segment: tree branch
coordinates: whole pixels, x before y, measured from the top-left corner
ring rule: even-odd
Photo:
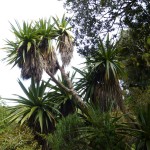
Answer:
[[[69,92],[69,94],[71,90],[69,89],[57,80],[54,76],[50,71],[46,70],[46,73],[49,75],[59,88],[61,88],[67,92]]]
[[[73,87],[72,83],[69,79],[66,73],[65,72],[64,67],[60,67],[60,66],[58,63],[59,69],[62,75],[66,81],[68,85],[69,88],[68,88],[58,81],[50,71],[46,71],[48,75],[49,75],[59,88],[61,88],[65,91],[72,95],[73,96],[73,100],[75,104],[77,104],[82,111],[86,114],[88,115],[87,106],[83,101],[76,91],[75,92],[75,88],[74,90]]]

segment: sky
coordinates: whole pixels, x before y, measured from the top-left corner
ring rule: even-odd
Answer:
[[[10,21],[13,25],[15,23],[15,19],[21,23],[23,21],[37,20],[40,18],[48,18],[51,16],[56,16],[61,17],[65,12],[62,1],[52,0],[28,0],[24,1],[16,0],[4,0],[0,2],[0,60],[4,58],[6,54],[2,48],[5,47],[5,39],[13,40],[15,38],[14,37],[10,30]],[[3,98],[10,98],[14,96],[11,94],[17,94],[22,95],[23,93],[20,88],[17,82],[18,79],[20,79],[20,70],[19,70],[16,65],[13,69],[11,65],[7,65],[7,63],[2,61],[0,61],[0,96]],[[72,65],[73,66],[77,66],[75,65],[80,64],[81,60],[77,54],[75,53],[71,63]],[[23,81],[23,82],[27,87],[29,85],[29,81]],[[43,78],[44,79],[48,78],[49,77],[45,74]]]

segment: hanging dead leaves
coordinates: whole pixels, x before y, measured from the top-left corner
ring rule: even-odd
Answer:
[[[18,65],[18,66],[21,70],[21,77],[24,79],[34,78],[36,82],[40,81],[42,77],[43,71],[44,70],[48,73],[56,74],[59,67],[56,51],[57,48],[58,49],[61,56],[62,65],[65,67],[65,66],[69,65],[70,62],[73,55],[73,42],[72,37],[69,33],[68,31],[70,31],[71,27],[67,27],[68,23],[65,18],[65,14],[60,21],[59,17],[54,18],[53,16],[53,22],[51,22],[49,18],[49,20],[40,19],[38,22],[34,22],[28,23],[24,21],[22,27],[16,20],[16,25],[11,25],[12,32],[13,32],[16,37],[16,41],[12,41],[6,40],[8,47],[4,48],[6,49],[8,54],[5,60],[7,60],[8,64],[13,64],[13,66]],[[56,44],[56,49],[54,47],[53,44]]]

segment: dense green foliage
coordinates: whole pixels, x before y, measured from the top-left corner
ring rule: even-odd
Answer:
[[[120,51],[120,58],[123,63],[124,63],[126,72],[128,76],[127,77],[125,81],[124,79],[124,86],[131,87],[138,87],[144,89],[148,86],[150,85],[150,47],[149,38],[147,37],[145,37],[145,32],[142,28],[137,31],[130,29],[122,32],[120,36],[119,45],[118,44]],[[137,33],[138,31],[138,35]]]
[[[76,43],[78,47],[78,52],[83,55],[86,56],[93,52],[97,49],[97,38],[105,36],[108,32],[112,32],[113,31],[114,36],[118,36],[118,31],[123,28],[127,27],[132,28],[137,31],[137,35],[138,33],[138,29],[142,27],[143,29],[144,27],[145,32],[144,36],[148,37],[149,35],[150,27],[149,29],[150,17],[150,5],[149,0],[81,0],[73,0],[75,1],[69,0],[65,0],[65,7],[73,16],[71,23],[74,28],[74,32],[76,36]]]
[[[134,123],[132,124],[135,124],[135,130],[136,134],[134,135],[136,139],[136,145],[135,143],[136,149],[145,149],[149,150],[150,148],[150,104],[148,104],[144,107],[144,106],[139,107],[141,108],[136,108],[139,110],[136,110],[136,119]]]
[[[39,150],[40,148],[40,146],[39,146],[37,141],[34,140],[34,136],[32,132],[28,127],[24,126],[25,127],[20,127],[20,126],[14,123],[14,124],[9,125],[9,128],[8,126],[4,128],[3,127],[3,132],[0,133],[0,149],[3,150]]]
[[[21,128],[17,123],[14,123],[10,124],[8,119],[5,119],[8,117],[9,113],[9,107],[7,106],[0,106],[0,149],[3,150],[39,150],[40,148],[37,141],[35,141],[34,136],[31,130],[25,125],[24,124]]]
[[[139,111],[138,108],[136,112],[134,115],[135,119],[132,120],[132,122],[126,122],[126,118],[127,116],[112,112],[103,113],[94,107],[89,106],[88,109],[89,115],[87,116],[81,116],[76,114],[67,116],[67,117],[60,120],[57,125],[54,134],[50,134],[48,137],[49,144],[53,145],[52,146],[52,149],[57,150],[65,149],[70,150],[76,149],[83,150],[83,149],[90,150],[101,150],[99,149],[108,150],[129,150],[134,149],[145,150],[149,150],[150,135],[149,128],[149,118],[150,120],[149,114],[150,112],[149,105],[145,106],[147,107],[142,107]]]
[[[80,135],[79,130],[79,128],[83,126],[83,121],[75,114],[71,115],[70,115],[65,118],[62,118],[58,123],[56,127],[56,131],[52,134],[48,135],[48,139],[50,146],[51,144],[52,149],[57,150],[61,150],[59,149],[66,150],[74,150],[79,149],[79,150],[84,148],[85,146],[86,148],[86,143],[84,142],[85,143],[80,142],[78,136]]]
[[[8,53],[6,59],[9,64],[17,65],[21,70],[21,78],[26,79],[31,78],[31,85],[27,89],[19,79],[18,83],[26,96],[22,96],[17,94],[17,98],[12,100],[19,103],[15,106],[8,107],[0,106],[0,117],[6,121],[0,121],[0,133],[2,137],[1,143],[2,149],[23,149],[62,150],[84,150],[150,150],[150,91],[150,40],[149,19],[150,13],[148,1],[132,0],[106,0],[93,0],[73,1],[67,0],[66,5],[67,9],[72,9],[74,16],[72,20],[68,20],[63,15],[62,19],[52,17],[54,21],[41,19],[30,23],[23,22],[22,26],[16,21],[16,27],[11,24],[13,34],[17,37],[14,41],[7,40],[7,45],[6,49]],[[86,57],[85,68],[81,69],[74,67],[75,73],[71,74],[65,72],[65,67],[70,63],[73,52],[73,39],[69,32],[71,28],[69,25],[70,21],[74,28],[76,36],[76,43],[78,46],[79,53]],[[119,31],[117,35],[117,39],[110,38],[108,32],[114,31],[115,26]],[[52,78],[47,81],[41,81],[43,70]],[[56,48],[61,56],[61,64],[56,55]],[[62,77],[55,78],[55,74],[59,70]],[[21,133],[13,139],[12,137],[17,133]],[[76,73],[80,73],[79,77],[75,78]],[[99,37],[103,37],[107,35],[105,39]],[[8,123],[13,123],[9,126],[8,127]],[[101,35],[103,31],[105,35]]]

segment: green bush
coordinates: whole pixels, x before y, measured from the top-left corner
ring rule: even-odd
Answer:
[[[84,142],[84,145],[82,142],[82,145],[80,140],[79,142],[79,138],[78,138],[80,134],[78,131],[79,131],[79,128],[83,126],[83,122],[81,118],[75,114],[71,115],[69,115],[65,118],[62,118],[58,123],[56,126],[56,130],[55,130],[54,134],[50,134],[48,137],[48,141],[50,146],[51,146],[53,150],[79,150],[84,146],[86,146]]]
[[[126,150],[130,149],[127,143],[127,134],[125,130],[126,125],[123,124],[121,120],[122,117],[113,117],[111,113],[103,113],[95,109],[89,107],[88,112],[89,110],[89,112],[88,116],[84,115],[80,116],[75,114],[74,115],[70,115],[63,119],[59,121],[60,122],[56,125],[56,129],[54,133],[55,134],[50,134],[48,137],[49,144],[51,145],[52,149],[53,150]]]
[[[31,130],[25,126],[20,127],[20,126],[14,123],[9,125],[5,124],[5,127],[1,128],[0,137],[0,150],[39,150],[40,148],[40,147],[36,141],[35,142],[34,137]]]

